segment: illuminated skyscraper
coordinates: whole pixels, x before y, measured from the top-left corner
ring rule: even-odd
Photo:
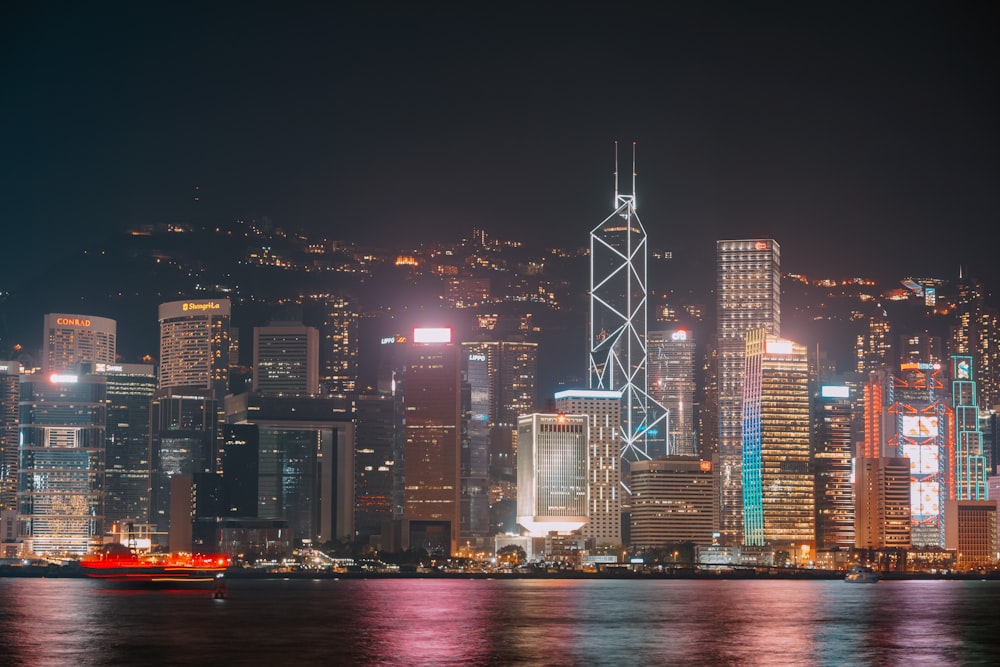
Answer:
[[[462,343],[463,372],[469,389],[466,435],[467,442],[463,445],[463,517],[462,538],[466,539],[514,530],[516,499],[514,437],[518,417],[533,411],[536,397],[537,343],[521,341],[477,341]]]
[[[179,477],[222,472],[225,413],[224,406],[229,380],[231,303],[227,298],[166,302],[159,307],[160,339],[159,387],[151,404],[151,523],[156,525],[159,537],[173,533],[169,540],[172,550],[190,550],[191,528],[189,498],[171,498],[172,481]],[[171,519],[174,507],[182,511],[175,522]]]
[[[646,233],[636,213],[634,151],[633,147],[632,195],[619,195],[617,179],[617,142],[616,155],[614,211],[590,233],[590,308],[589,312],[590,370],[590,389],[620,392],[622,401],[620,434],[622,458],[626,461],[649,459],[650,440],[665,439],[667,411],[648,394],[647,377],[647,240]]]
[[[981,411],[992,409],[1000,400],[1000,316],[995,308],[986,303],[986,289],[978,279],[962,274],[956,282],[956,325],[952,328],[949,340],[949,351],[951,355],[967,356],[972,358],[972,372],[976,379],[978,403]]]
[[[107,389],[107,447],[105,461],[105,527],[109,532],[115,526],[124,527],[127,523],[148,524],[150,520],[150,414],[151,400],[157,388],[157,381],[152,364],[130,364],[112,365],[98,364],[95,371],[105,377]]]
[[[621,490],[620,428],[622,399],[618,392],[594,390],[567,390],[555,394],[556,411],[569,415],[586,415],[590,418],[589,435],[588,492],[589,496],[588,521],[582,528],[582,536],[594,539],[598,546],[616,546],[622,544],[621,515],[622,511]]]
[[[15,361],[0,361],[0,512],[13,512],[16,508],[16,499],[18,480],[18,458],[20,395],[20,380],[21,364]],[[0,540],[4,539],[4,535],[0,535]]]
[[[805,346],[785,339],[767,338],[763,329],[748,331],[743,406],[744,417],[742,470],[745,523],[745,544],[752,546],[771,545],[785,549],[796,548],[797,556],[808,557],[815,545],[815,495],[812,462],[809,364]]]
[[[980,428],[979,409],[976,389],[977,385],[973,373],[974,365],[972,356],[952,356],[951,361],[952,409],[954,421],[954,460],[949,462],[954,482],[954,487],[949,495],[953,500],[986,500],[988,468],[983,434]]]
[[[21,376],[18,506],[24,549],[33,554],[68,554],[81,555],[100,545],[103,533],[103,504],[106,413],[106,384],[104,376],[52,374],[44,376]]]
[[[816,521],[817,549],[850,548],[855,545],[854,527],[853,464],[855,453],[855,443],[860,440],[860,418],[858,414],[856,387],[844,384],[822,384],[814,407],[815,427]]]
[[[891,326],[886,312],[882,304],[876,304],[874,313],[868,318],[866,331],[857,335],[855,346],[857,372],[865,374],[876,371],[881,368],[893,365],[893,347],[891,341]]]
[[[88,370],[80,364],[90,364],[90,369],[96,363],[114,364],[116,355],[116,321],[108,318],[86,315],[57,313],[44,315],[44,348],[42,369],[44,373],[77,373]]]
[[[214,397],[221,401],[228,391],[231,304],[228,299],[202,299],[164,303],[159,306],[160,340],[159,376],[161,389],[180,388],[199,388],[214,391]]]
[[[744,375],[747,331],[763,328],[767,336],[780,337],[780,247],[773,239],[746,239],[717,241],[717,331],[715,345],[717,368],[715,379],[716,396],[709,402],[718,404],[719,435],[717,444],[720,464],[720,540],[727,544],[741,544],[743,539],[742,446]]]
[[[445,555],[457,553],[460,522],[461,380],[460,347],[453,342],[451,328],[416,328],[408,346],[405,376],[405,394],[404,523],[406,527],[403,546]]]
[[[517,522],[532,536],[543,537],[551,532],[569,533],[579,529],[588,521],[588,477],[589,417],[585,415],[545,414],[535,413],[518,417],[518,446]]]
[[[298,323],[275,323],[261,327],[254,327],[253,391],[264,395],[309,396],[319,394],[319,335],[317,329]]]
[[[648,385],[651,396],[668,411],[666,450],[656,456],[668,455],[694,456],[697,447],[693,413],[695,396],[695,342],[692,333],[688,329],[679,328],[672,330],[649,331],[647,348],[649,361]]]
[[[320,382],[323,393],[343,394],[356,391],[358,379],[359,329],[359,315],[356,305],[350,300],[341,296],[331,296],[325,300],[324,315],[320,330]]]
[[[915,546],[941,547],[944,543],[943,502],[950,496],[948,470],[949,452],[953,446],[952,410],[939,363],[907,361],[899,366],[898,375],[890,376],[886,373],[872,373],[866,393],[866,421],[865,456],[882,456],[905,457],[909,464],[911,531],[910,539]]]

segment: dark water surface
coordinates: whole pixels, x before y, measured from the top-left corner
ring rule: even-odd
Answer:
[[[81,579],[0,578],[0,665],[64,666],[83,665],[890,665],[1000,665],[1000,581],[883,581],[877,584],[848,584],[841,581],[673,580],[490,580],[418,579],[320,580],[230,580],[228,598],[214,601],[210,591],[123,591],[104,588],[100,582]]]

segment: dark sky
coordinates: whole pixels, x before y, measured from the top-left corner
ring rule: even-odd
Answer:
[[[672,249],[680,264],[711,261],[716,239],[770,236],[782,243],[783,269],[814,274],[855,272],[887,279],[915,276],[955,277],[960,264],[1000,288],[995,233],[1000,207],[1000,52],[995,2],[793,2],[533,3],[227,2],[14,2],[0,12],[0,81],[0,209],[5,245],[5,272],[38,261],[44,243],[70,247],[138,223],[268,217],[281,226],[361,242],[456,240],[475,225],[498,235],[579,247],[612,208],[613,140],[622,141],[623,189],[629,189],[629,143],[638,141],[638,211],[654,248]],[[193,186],[201,186],[200,210],[192,213]]]

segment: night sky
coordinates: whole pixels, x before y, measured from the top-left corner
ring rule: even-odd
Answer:
[[[957,277],[959,265],[1000,289],[994,234],[1000,207],[1000,52],[995,2],[768,3],[764,2],[602,3],[425,3],[189,2],[69,3],[14,1],[0,13],[0,64],[4,99],[0,107],[0,213],[4,240],[3,281],[40,269],[60,249],[96,242],[137,223],[270,218],[277,226],[359,242],[458,240],[476,225],[500,237],[578,247],[613,208],[613,140],[622,142],[622,190],[630,190],[630,143],[637,141],[638,209],[653,248],[671,249],[680,266],[710,266],[717,238],[774,237],[782,244],[783,269],[812,275],[858,273],[892,281],[907,276]],[[196,211],[192,199],[196,184],[202,196]]]

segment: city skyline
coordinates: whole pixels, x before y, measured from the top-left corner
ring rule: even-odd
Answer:
[[[637,141],[637,202],[653,246],[671,250],[683,274],[711,262],[712,241],[728,238],[775,238],[783,244],[789,270],[868,272],[883,280],[900,275],[955,275],[962,266],[991,285],[999,282],[989,248],[975,236],[996,220],[1000,99],[995,81],[995,8],[985,5],[875,7],[850,3],[822,8],[780,3],[628,7],[596,12],[576,6],[513,7],[482,16],[448,6],[284,7],[268,4],[151,7],[109,3],[99,6],[20,5],[7,14],[0,43],[0,64],[12,96],[0,112],[4,146],[0,212],[10,249],[0,289],[48,271],[62,271],[75,245],[100,246],[116,232],[136,224],[269,218],[282,227],[365,242],[392,237],[410,243],[478,227],[568,246],[611,210],[612,143]]]

